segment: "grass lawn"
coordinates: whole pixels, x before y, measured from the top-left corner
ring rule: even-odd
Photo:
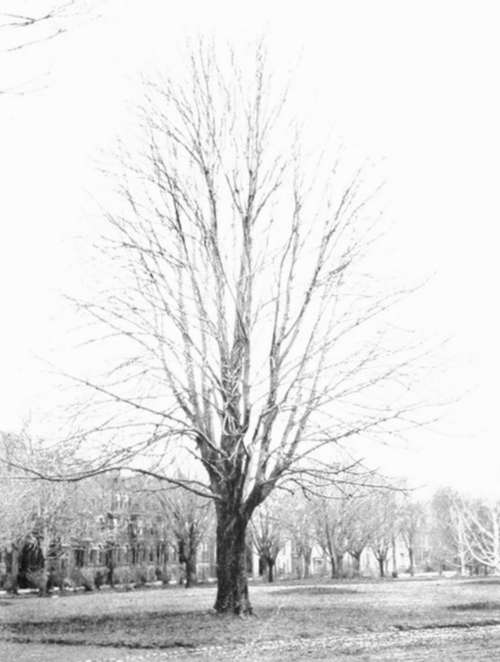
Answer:
[[[19,597],[0,597],[0,659],[74,660],[77,650],[92,646],[92,655],[80,658],[90,660],[208,659],[309,660],[485,660],[500,659],[500,580],[423,579],[403,580],[309,583],[279,582],[273,585],[253,585],[250,596],[257,616],[240,619],[215,615],[211,610],[215,595],[215,587],[153,589],[124,592],[103,591],[99,594],[81,594],[55,598]],[[46,645],[47,657],[30,657],[28,651],[43,650]],[[11,652],[12,658],[2,658],[2,645]],[[16,645],[22,645],[25,657],[16,655]],[[65,654],[58,658],[52,651],[58,649]]]

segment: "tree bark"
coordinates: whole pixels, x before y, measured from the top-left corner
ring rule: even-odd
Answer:
[[[391,543],[392,553],[392,562],[393,566],[392,571],[392,577],[397,579],[398,575],[397,557],[396,550],[396,543],[395,538],[393,535]]]
[[[180,564],[184,566],[184,576],[180,575],[179,580],[180,584],[184,583],[185,588],[189,588],[196,583],[196,547],[192,538],[188,540],[187,545],[184,539],[180,538],[178,542],[178,555]]]
[[[196,559],[194,554],[190,554],[185,557],[185,587],[188,588],[195,584],[196,580]]]
[[[311,572],[310,568],[311,562],[312,550],[308,550],[303,553],[304,566],[304,572],[303,576],[305,579],[310,578],[311,574]]]
[[[333,553],[332,553],[328,556],[330,557],[331,573],[331,578],[333,579],[337,578],[337,570],[335,561],[335,557]]]
[[[267,558],[267,564],[268,582],[270,583],[274,582],[274,569],[275,563],[274,559]]]
[[[42,556],[42,566],[40,569],[40,575],[39,596],[48,596],[49,557],[50,541],[46,528],[44,526],[42,533],[42,537],[39,543]]]
[[[218,504],[216,508],[217,524],[217,594],[214,609],[219,613],[233,613],[237,615],[252,614],[252,609],[249,598],[246,565],[246,542],[245,537],[248,520],[237,508],[232,508],[226,504]]]
[[[385,562],[385,558],[381,556],[378,559],[379,569],[379,573],[381,578],[383,578],[385,575],[385,570],[384,566]]]
[[[340,553],[335,555],[335,578],[342,578],[343,572],[343,559],[344,553]]]
[[[115,568],[114,557],[114,551],[112,545],[108,545],[106,549],[105,556],[105,564],[108,570],[108,576],[107,580],[110,587],[114,588],[115,583],[114,572]]]
[[[414,553],[413,548],[409,546],[408,550],[409,556],[409,561],[410,565],[409,570],[411,576],[414,576],[415,572]]]
[[[18,544],[12,544],[10,552],[10,584],[8,590],[15,595],[19,594],[18,593],[18,586],[19,564],[19,558],[20,552]]]

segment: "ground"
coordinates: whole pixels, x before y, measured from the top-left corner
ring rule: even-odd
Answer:
[[[415,578],[408,580],[308,583],[291,582],[252,586],[251,594],[256,616],[243,619],[216,615],[210,610],[216,594],[213,587],[150,589],[122,592],[104,591],[99,594],[82,594],[51,598],[0,596],[0,661],[5,662],[43,661],[66,662],[126,662],[182,660],[257,660],[261,662],[312,660],[334,660],[338,662],[382,661],[391,660],[416,662],[500,660],[500,578],[464,579]]]

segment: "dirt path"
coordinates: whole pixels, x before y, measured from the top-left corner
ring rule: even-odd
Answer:
[[[339,662],[382,662],[386,661],[411,662],[471,661],[480,662],[500,660],[500,625],[479,627],[430,629],[400,632],[392,631],[343,636],[261,642],[255,641],[250,645],[228,648],[215,646],[194,650],[138,650],[58,645],[25,644],[0,641],[0,659],[4,662],[161,662],[172,660],[228,660],[241,659],[258,662],[298,662],[302,660],[335,660]]]

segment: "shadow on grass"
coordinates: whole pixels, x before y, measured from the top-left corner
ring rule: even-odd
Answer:
[[[309,595],[313,596],[322,595],[329,595],[358,594],[357,590],[348,588],[327,586],[296,586],[298,587],[285,588],[274,590],[270,595],[274,596],[281,595],[302,595],[300,596]]]
[[[135,649],[164,649],[173,649],[177,648],[190,649],[195,649],[197,645],[192,643],[179,641],[149,644],[145,642],[106,641],[100,641],[96,642],[85,639],[70,639],[54,636],[43,636],[36,638],[25,636],[5,636],[3,641],[21,644],[32,644],[30,643],[70,646],[89,646],[118,648]]]
[[[5,621],[0,630],[0,640],[23,643],[59,644],[77,646],[121,647],[131,649],[161,649],[184,648],[191,649],[200,646],[245,643],[244,634],[254,619],[236,619],[231,616],[219,616],[213,612],[173,612],[158,611],[137,615],[109,615],[64,617],[37,621]],[[250,630],[259,628],[257,622]]]
[[[467,585],[473,585],[482,586],[493,585],[500,586],[500,577],[495,578],[490,578],[466,580],[462,582]]]
[[[449,610],[458,611],[480,610],[481,611],[496,610],[500,610],[500,602],[488,601],[478,601],[476,602],[466,603],[447,606]]]

